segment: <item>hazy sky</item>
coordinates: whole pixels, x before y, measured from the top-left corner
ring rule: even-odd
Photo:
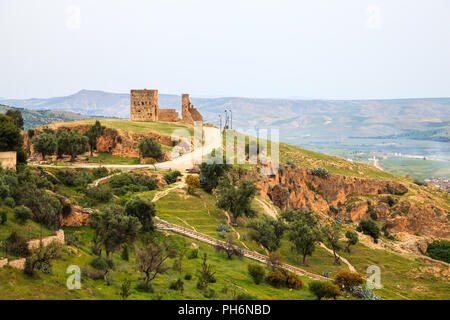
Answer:
[[[446,0],[305,0],[301,1],[275,0],[230,0],[224,1],[204,0],[129,0],[125,1],[99,0],[73,1],[59,0],[0,0],[0,97],[12,98],[47,97],[71,94],[81,89],[94,89],[115,92],[128,92],[130,88],[156,88],[161,92],[179,94],[185,91],[196,96],[298,97],[336,99],[422,97],[450,97],[450,1]]]

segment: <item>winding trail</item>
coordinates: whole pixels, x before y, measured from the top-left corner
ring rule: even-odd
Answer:
[[[225,245],[225,242],[194,230],[170,223],[157,217],[154,217],[155,221],[155,225],[158,229],[175,232],[182,235],[214,246],[220,245]],[[327,281],[332,281],[332,279],[328,278],[312,273],[300,268],[285,263],[281,263],[280,267],[296,274],[305,276],[313,279]],[[250,250],[237,247],[242,250],[244,256],[251,259],[264,263],[268,262],[268,256]],[[172,190],[180,188],[184,186],[184,182],[181,181],[171,188],[161,191],[156,193],[151,202],[155,202],[168,194]]]
[[[351,264],[348,260],[336,253],[336,255],[342,262],[346,264],[351,272],[357,272],[356,270]],[[324,243],[320,242],[319,245],[321,247],[327,251],[334,256],[333,251],[327,247],[326,246]]]

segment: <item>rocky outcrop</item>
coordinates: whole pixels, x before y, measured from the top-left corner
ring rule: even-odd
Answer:
[[[163,145],[170,146],[174,146],[170,136],[162,135],[156,132],[137,133],[120,129],[116,130],[110,128],[106,128],[104,135],[99,138],[97,142],[97,152],[109,152],[113,155],[123,157],[138,158],[139,154],[138,146],[140,141],[145,138],[154,138]],[[65,127],[63,126],[57,127],[69,132],[72,130],[77,130],[81,133],[85,132],[91,127],[87,125],[80,125],[76,126]],[[25,134],[24,139],[24,148],[32,154],[35,154],[34,149],[29,136]],[[39,129],[34,129],[34,136],[41,134],[43,130]]]
[[[70,226],[77,227],[87,225],[89,217],[93,210],[89,208],[85,208],[80,206],[71,204],[71,208],[69,213],[65,215],[61,214],[59,218],[61,228],[62,227],[66,226]]]
[[[266,176],[259,180],[257,184],[260,189],[261,195],[267,197],[283,210],[290,208],[312,210],[328,211],[329,207],[333,206],[337,207],[345,203],[350,196],[365,195],[400,194],[405,194],[408,190],[404,185],[397,182],[364,178],[351,177],[338,175],[330,175],[326,178],[321,178],[312,174],[304,168],[283,166],[273,176]]]
[[[431,204],[419,205],[410,202],[404,201],[399,203],[398,207],[386,220],[386,230],[391,233],[406,232],[420,235],[450,239],[449,212],[441,208],[435,206]]]
[[[409,191],[404,184],[393,181],[353,177],[331,174],[325,179],[312,174],[309,170],[299,167],[283,166],[271,176],[260,176],[253,173],[246,177],[256,180],[261,196],[269,199],[282,210],[290,208],[294,209],[311,210],[332,216],[339,216],[349,221],[356,222],[364,218],[369,218],[375,214],[377,219],[383,222],[385,230],[391,234],[406,232],[410,234],[418,234],[430,238],[450,238],[449,217],[449,211],[432,204],[417,204],[401,197]],[[371,201],[364,200],[364,196],[370,196]]]

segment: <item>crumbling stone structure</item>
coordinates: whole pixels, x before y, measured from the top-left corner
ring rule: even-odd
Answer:
[[[193,124],[196,121],[203,121],[203,117],[200,113],[190,102],[188,94],[182,94],[182,117],[180,120],[178,113],[175,109],[159,109],[158,104],[158,90],[149,90],[145,89],[143,90],[131,90],[130,97],[130,119],[133,121],[148,121],[155,122],[159,121],[172,122],[181,122]]]
[[[131,101],[130,118],[133,121],[158,121],[158,115],[159,111],[158,104],[158,90],[131,90],[130,97]]]
[[[203,118],[199,111],[190,103],[189,94],[182,94],[182,122],[192,123],[192,124],[196,121],[203,121]]]

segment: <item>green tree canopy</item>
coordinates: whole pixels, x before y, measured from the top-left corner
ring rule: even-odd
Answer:
[[[13,119],[13,121],[18,128],[22,130],[24,129],[24,122],[21,111],[18,109],[8,109],[5,114],[7,116],[8,116]]]
[[[217,189],[218,196],[217,205],[218,207],[231,213],[233,222],[236,222],[236,219],[243,215],[248,217],[252,217],[256,215],[256,213],[251,206],[251,202],[256,194],[257,188],[253,182],[248,180],[242,180],[238,183],[234,178],[230,180],[225,175],[221,180]]]
[[[20,128],[16,126],[13,119],[8,116],[0,115],[0,151],[18,151],[22,147],[23,141]]]
[[[324,243],[325,242],[332,249],[335,261],[333,262],[337,265],[341,264],[340,263],[340,259],[338,255],[337,256],[337,251],[341,250],[342,248],[339,243],[339,241],[341,234],[338,224],[332,222],[332,226],[328,225],[322,227],[321,231]]]
[[[68,136],[67,154],[71,156],[71,161],[74,161],[76,157],[77,156],[84,153],[88,150],[88,138],[80,133],[76,130],[72,130]]]
[[[162,153],[161,149],[161,145],[156,139],[152,137],[153,138],[145,138],[141,140],[138,147],[140,152],[141,156],[146,157],[158,158],[161,154]]]
[[[122,244],[134,242],[142,226],[137,217],[126,215],[124,208],[118,205],[113,204],[103,208],[101,212],[95,212],[90,215],[89,225],[95,230],[94,241],[97,248],[97,252],[100,256],[103,248],[105,250],[107,258],[111,258],[112,254],[119,249]]]
[[[265,215],[258,219],[251,222],[248,226],[252,229],[249,234],[250,238],[254,240],[260,244],[265,248],[271,252],[275,252],[281,245],[281,241],[284,231],[285,233],[286,226],[281,218],[275,219]]]
[[[213,189],[217,187],[219,183],[219,179],[229,170],[231,169],[231,166],[227,164],[221,164],[211,163],[213,164],[202,163],[199,168],[200,168],[200,183],[202,188],[207,192],[211,193]]]
[[[302,265],[306,265],[306,256],[311,256],[315,249],[315,245],[320,239],[320,232],[318,228],[318,220],[312,211],[298,211],[288,210],[283,213],[282,217],[288,222],[288,238],[292,244],[292,250],[299,254],[303,257]]]
[[[133,216],[139,219],[140,222],[144,231],[148,231],[153,230],[153,218],[156,214],[155,206],[153,202],[140,197],[134,197],[127,202],[125,206],[125,213],[130,216]]]
[[[32,141],[35,151],[36,151],[42,154],[43,160],[45,160],[46,155],[50,155],[56,152],[57,148],[57,139],[55,134],[51,133],[43,133],[36,136],[34,137]]]
[[[93,125],[85,132],[85,136],[88,138],[88,142],[90,150],[91,156],[93,155],[93,151],[96,147],[98,138],[99,138],[103,135],[105,131],[105,127],[101,125],[101,123],[97,120],[94,125]]]

